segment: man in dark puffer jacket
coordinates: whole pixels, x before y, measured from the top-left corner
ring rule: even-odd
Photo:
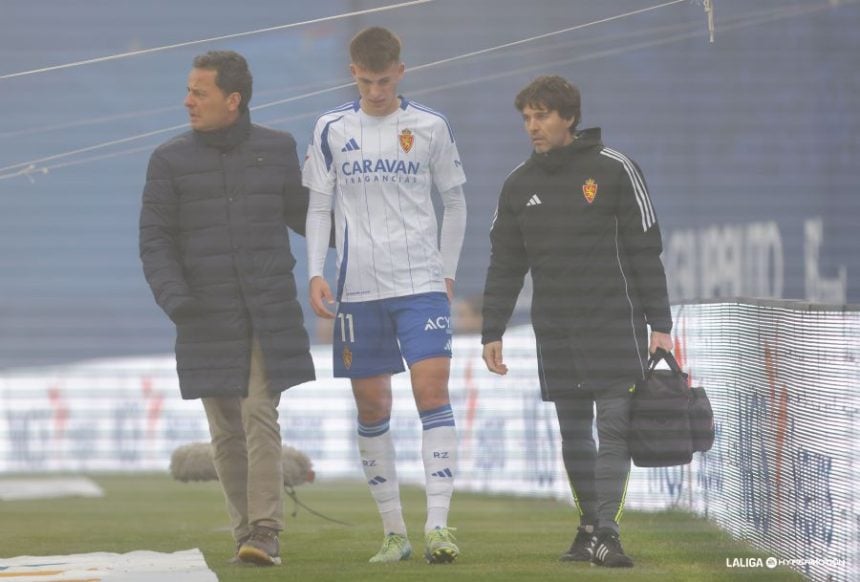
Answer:
[[[603,144],[599,127],[576,131],[581,118],[580,90],[560,76],[540,76],[520,92],[514,100],[533,145],[533,154],[505,179],[491,230],[492,253],[484,291],[482,337],[484,362],[492,373],[507,374],[502,338],[528,270],[534,282],[531,316],[536,338],[538,367],[542,398],[555,404],[562,439],[562,455],[581,523],[562,561],[591,561],[603,567],[633,567],[620,542],[620,525],[631,467],[627,439],[632,386],[646,374],[647,352],[672,349],[672,323],[664,268],[660,258],[662,243],[656,216],[641,170],[629,157]],[[593,436],[593,423],[597,430],[597,444]]]
[[[290,134],[251,124],[248,106],[252,92],[252,78],[244,57],[232,51],[214,51],[195,57],[184,104],[189,112],[191,129],[156,148],[149,163],[140,219],[140,251],[144,272],[158,304],[177,326],[176,359],[182,398],[202,400],[209,423],[216,468],[224,492],[238,550],[234,560],[264,565],[279,564],[278,532],[283,529],[281,442],[277,408],[282,390],[316,378],[292,269],[294,264],[285,223],[303,236],[308,203],[308,192],[302,187],[295,142]]]

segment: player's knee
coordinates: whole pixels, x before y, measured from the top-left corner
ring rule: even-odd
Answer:
[[[374,398],[366,398],[356,401],[359,421],[363,424],[374,424],[390,418],[391,412],[392,401],[390,397],[378,397]]]

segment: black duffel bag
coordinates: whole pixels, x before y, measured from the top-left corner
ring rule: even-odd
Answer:
[[[671,353],[659,348],[650,358],[645,378],[637,382],[631,404],[630,423],[628,438],[629,449],[634,464],[641,467],[659,467],[681,465],[691,462],[693,451],[706,451],[712,446],[714,435],[713,415],[707,396],[702,388],[689,388],[686,374],[682,371]],[[657,370],[656,366],[663,358],[668,363],[670,370]]]
[[[690,423],[693,452],[705,452],[711,449],[713,445],[715,436],[715,429],[714,418],[711,404],[703,387],[691,387],[690,418]]]

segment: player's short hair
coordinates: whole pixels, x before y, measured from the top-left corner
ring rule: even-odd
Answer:
[[[363,30],[354,36],[349,45],[350,57],[353,64],[373,72],[382,72],[393,64],[400,62],[401,43],[398,37],[388,29],[380,27],[371,27]]]
[[[239,109],[243,112],[247,111],[252,95],[252,88],[253,80],[246,59],[236,51],[212,51],[196,56],[193,61],[193,67],[196,68],[216,71],[215,83],[227,96],[237,91],[241,97]]]
[[[514,105],[521,113],[526,106],[534,108],[543,108],[549,111],[555,111],[564,119],[575,119],[570,128],[572,134],[581,119],[581,95],[578,88],[560,76],[554,75],[544,75],[536,78],[527,86],[519,92],[515,99]]]

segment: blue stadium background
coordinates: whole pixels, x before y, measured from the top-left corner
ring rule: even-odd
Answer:
[[[840,301],[860,301],[858,136],[860,132],[860,4],[846,0],[716,0],[716,43],[708,44],[705,15],[700,2],[684,2],[475,56],[411,71],[403,82],[402,93],[446,113],[455,130],[468,178],[469,227],[457,283],[460,296],[480,293],[488,260],[488,230],[501,181],[530,151],[512,102],[517,91],[537,74],[560,73],[578,84],[584,95],[583,126],[601,125],[606,143],[631,155],[645,171],[664,234],[682,252],[670,267],[673,300],[745,294],[820,300],[809,293],[809,220],[821,220],[816,269],[822,279],[846,277]],[[404,39],[406,65],[413,67],[588,23],[658,4],[658,0],[542,0],[531,2],[480,0],[437,0],[420,5],[66,69],[0,80],[0,368],[53,363],[95,357],[171,352],[173,328],[155,305],[141,273],[137,249],[137,224],[141,189],[149,151],[178,130],[39,162],[43,158],[184,124],[184,84],[194,54],[227,47],[247,55],[255,77],[254,106],[295,98],[254,112],[254,121],[293,132],[303,152],[316,114],[354,97],[352,88],[304,96],[348,82],[345,47],[352,34],[371,23],[391,27]],[[130,0],[38,1],[9,0],[0,5],[0,76],[62,63],[325,17],[384,5],[381,0],[295,2],[199,0],[134,2]],[[297,279],[305,280],[304,245],[296,238]],[[32,172],[16,175],[23,162],[34,162]]]

